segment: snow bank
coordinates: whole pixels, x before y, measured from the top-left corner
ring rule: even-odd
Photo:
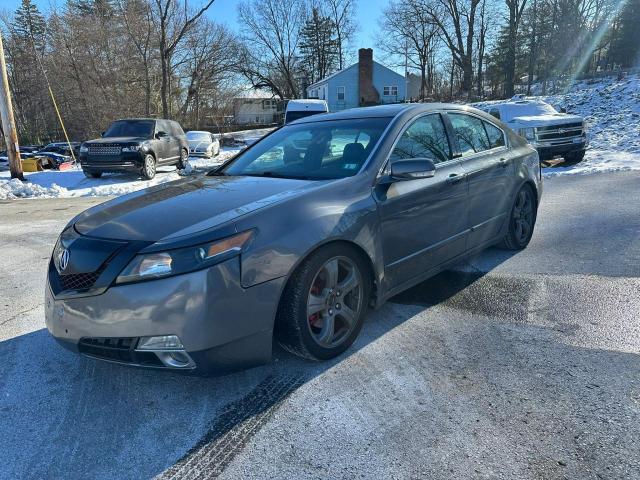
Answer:
[[[65,171],[48,171],[29,173],[24,174],[28,181],[24,183],[16,179],[11,180],[8,171],[0,172],[0,200],[19,198],[68,197],[93,196],[118,196],[155,185],[178,179],[182,176],[202,173],[222,163],[240,151],[239,149],[223,148],[219,155],[210,159],[190,157],[186,169],[178,170],[173,167],[159,167],[155,178],[151,180],[141,180],[133,174],[105,174],[99,179],[92,179],[86,178],[80,167]]]

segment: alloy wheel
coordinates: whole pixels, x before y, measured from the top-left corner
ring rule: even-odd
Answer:
[[[152,155],[147,155],[145,158],[145,162],[144,167],[147,178],[152,178],[155,176],[156,170],[155,160]]]
[[[307,302],[307,311],[308,327],[314,341],[323,348],[330,348],[338,346],[348,338],[356,326],[363,307],[363,299],[364,295],[362,275],[357,266],[350,258],[341,256],[331,258],[323,264],[316,274],[311,284]]]
[[[514,236],[519,243],[526,243],[531,233],[533,227],[534,215],[533,199],[531,197],[530,191],[524,188],[518,193],[513,211],[513,222]]]

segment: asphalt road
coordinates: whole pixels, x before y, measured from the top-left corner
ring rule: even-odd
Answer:
[[[431,478],[640,478],[640,174],[631,172],[548,179],[535,233],[530,248],[515,255],[493,249],[394,298],[368,318],[356,346],[331,363],[307,363],[278,350],[270,365],[219,378],[198,378],[121,367],[78,357],[58,347],[43,328],[43,278],[48,257],[59,230],[72,215],[101,199],[37,200],[0,202],[0,478],[259,478]]]

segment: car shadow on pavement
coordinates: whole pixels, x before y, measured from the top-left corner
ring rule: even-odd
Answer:
[[[436,305],[455,296],[481,277],[481,273],[453,272],[447,271],[392,299],[393,303],[406,303],[413,306],[400,313],[388,314],[393,308],[385,305],[381,311],[370,314],[356,343],[345,354],[328,362],[316,363],[304,361],[275,346],[272,362],[267,365],[221,377],[205,378],[182,375],[164,371],[143,370],[93,360],[76,355],[59,347],[45,329],[0,342],[0,448],[6,460],[0,464],[0,478],[57,478],[82,477],[181,478],[203,470],[214,476],[226,467],[296,389],[348,359],[428,306]]]

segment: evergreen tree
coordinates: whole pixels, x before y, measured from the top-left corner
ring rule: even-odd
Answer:
[[[44,49],[46,29],[46,22],[44,17],[41,13],[36,5],[30,0],[22,0],[21,6],[17,9],[15,14],[14,33],[18,40],[24,44],[20,46],[30,49],[34,48],[41,53]]]
[[[304,73],[308,80],[313,83],[325,77],[336,69],[339,61],[339,46],[335,32],[335,26],[331,18],[321,15],[318,9],[314,7],[309,18],[305,22],[300,31],[301,44],[300,42],[301,63]]]

